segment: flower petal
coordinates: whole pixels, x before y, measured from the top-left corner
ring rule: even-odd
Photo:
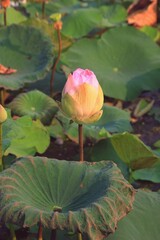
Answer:
[[[93,111],[91,112],[91,116],[92,115],[97,112],[102,108],[104,101],[104,97],[102,89],[100,85],[99,84],[97,99],[96,97],[95,104]]]
[[[81,118],[83,115],[82,108],[80,104],[70,95],[68,93],[66,94],[62,97],[61,106],[62,111],[66,114],[66,116],[73,119],[76,116]]]
[[[100,111],[89,117],[87,118],[77,119],[73,120],[79,124],[84,124],[82,123],[88,124],[93,123],[99,120],[101,117],[103,113],[103,110],[100,110]]]
[[[82,106],[83,116],[84,117],[88,117],[94,110],[95,104],[97,97],[98,92],[96,88],[86,83],[83,83],[78,87],[76,92],[72,96],[74,100]],[[100,110],[99,108],[98,110]]]

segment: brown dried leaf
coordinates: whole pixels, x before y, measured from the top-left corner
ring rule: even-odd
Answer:
[[[9,67],[5,67],[4,65],[0,64],[0,74],[5,75],[7,74],[11,74],[17,72],[17,70],[15,69],[13,69]]]
[[[136,27],[151,26],[156,24],[157,22],[157,0],[140,0],[135,2],[130,5],[127,11],[128,11],[128,23],[133,25]]]

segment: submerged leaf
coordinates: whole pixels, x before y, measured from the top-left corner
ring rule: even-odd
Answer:
[[[120,171],[113,162],[103,161],[97,163],[81,162],[74,162],[62,160],[51,159],[36,157],[29,157],[20,160],[11,167],[0,174],[0,220],[6,223],[10,222],[18,224],[22,226],[31,226],[36,224],[40,221],[48,228],[65,230],[73,232],[79,232],[87,234],[91,240],[102,239],[110,233],[115,231],[118,221],[126,215],[131,210],[134,197],[134,191],[132,187],[123,177]]]

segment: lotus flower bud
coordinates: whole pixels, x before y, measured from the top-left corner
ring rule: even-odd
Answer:
[[[7,113],[3,106],[0,104],[0,124],[4,122],[7,118]]]
[[[72,73],[74,74],[70,74],[64,87],[62,94],[61,108],[65,115],[67,116],[79,124],[87,123],[91,123],[95,122],[100,119],[101,116],[103,111],[100,109],[102,108],[104,99],[102,90],[94,73],[88,69],[84,70],[79,68]]]

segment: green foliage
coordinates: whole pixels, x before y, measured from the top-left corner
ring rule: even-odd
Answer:
[[[92,161],[98,161],[101,159],[109,159],[115,162],[121,170],[126,178],[130,178],[131,181],[136,180],[146,180],[159,183],[160,179],[160,171],[159,173],[160,160],[159,156],[151,149],[142,142],[137,136],[127,133],[123,133],[121,134],[116,134],[111,136],[107,139],[101,141],[96,144],[93,149],[91,157]]]
[[[27,26],[31,26],[36,28],[38,29],[48,36],[51,40],[54,46],[54,53],[58,51],[59,47],[58,41],[57,38],[57,32],[53,27],[53,23],[48,22],[47,20],[41,19],[37,17],[32,17],[21,23],[22,24]],[[62,45],[62,49],[64,49],[68,47],[72,44],[72,40],[69,38],[63,35],[63,33],[61,33]]]
[[[94,162],[101,161],[101,159],[105,160],[109,159],[117,164],[117,165],[121,170],[123,174],[126,179],[129,179],[129,169],[128,167],[122,160],[115,150],[111,142],[111,138],[107,137],[109,138],[101,140],[94,145],[91,154],[91,161]]]
[[[24,116],[24,117],[19,118],[16,120],[11,119],[13,118],[8,118],[4,124],[3,125],[3,146],[2,144],[4,155],[7,156],[8,154],[12,154],[18,157],[29,155],[33,155],[37,152],[42,153],[46,150],[50,143],[50,139],[49,134],[47,130],[42,124],[39,120],[35,121],[31,121],[33,120],[28,116]]]
[[[155,163],[159,161],[160,161],[159,157],[148,147],[136,136],[128,133],[123,133],[121,134],[116,134],[111,138],[111,142],[113,145],[116,151],[120,157],[132,170],[135,170],[150,167]]]
[[[98,26],[102,20],[102,16],[99,10],[100,9],[92,8],[87,8],[83,9],[78,9],[74,11],[71,15],[69,15],[65,18],[64,19],[64,23],[62,31],[65,35],[74,38],[78,38],[88,34],[90,31]]]
[[[130,124],[130,114],[127,112],[123,110],[119,109],[115,107],[104,105],[103,108],[103,114],[99,121],[95,123],[91,124],[85,124],[83,125],[84,131],[84,141],[86,138],[95,139],[99,140],[97,139],[105,138],[109,136],[108,132],[113,133],[115,132],[132,131],[132,128]],[[69,119],[68,119],[60,112],[59,112],[56,117],[62,124],[65,134],[71,139],[76,142],[78,142],[78,125],[75,123],[71,123]],[[62,133],[62,139],[64,135]]]
[[[16,24],[21,23],[21,22],[26,20],[26,18],[21,12],[16,10],[12,7],[8,7],[10,8],[7,8],[7,25],[14,24]],[[0,25],[4,25],[4,23],[3,14],[0,14]]]
[[[118,239],[125,240],[127,239],[132,240],[143,240],[141,239],[149,240],[153,239],[155,240],[159,240],[160,228],[159,230],[160,214],[156,214],[160,212],[160,195],[159,193],[151,192],[147,192],[140,190],[139,190],[136,195],[135,200],[133,206],[133,210],[123,219],[118,223],[118,226],[116,232],[108,237],[107,240],[120,240]]]
[[[21,116],[25,116],[26,115],[30,116],[33,120],[40,119],[43,124],[49,124],[54,116],[58,110],[58,106],[56,102],[51,98],[45,94],[37,90],[34,90],[27,93],[23,93],[19,95],[15,98],[13,100],[8,106],[12,111],[15,115]]]
[[[24,226],[32,226],[41,221],[44,226],[53,229],[65,229],[71,232],[80,232],[88,235],[91,240],[102,239],[110,233],[115,231],[118,221],[123,217],[131,210],[134,197],[134,191],[132,187],[123,177],[119,169],[112,162],[102,161],[97,163],[79,162],[74,162],[62,160],[51,159],[36,157],[30,157],[19,160],[12,167],[0,173],[0,217],[2,222],[9,223],[15,223]]]
[[[103,17],[101,25],[101,27],[112,27],[118,25],[123,22],[126,21],[127,17],[127,12],[126,10],[122,5],[118,4],[114,4],[110,5],[106,5],[102,6],[99,8]]]
[[[143,90],[151,90],[159,88],[159,80],[160,67],[159,69],[160,61],[160,49],[151,39],[141,32],[132,27],[118,27],[109,30],[102,35],[100,39],[82,39],[73,44],[63,55],[61,59],[72,71],[79,67],[84,68],[88,68],[94,71],[103,89],[105,95],[115,98],[125,100],[131,100],[136,97]]]
[[[25,83],[33,82],[44,78],[48,71],[51,67],[53,63],[53,47],[51,43],[47,37],[43,33],[36,29],[32,27],[17,25],[12,25],[5,28],[0,28],[0,64],[3,64],[4,66],[13,68],[17,70],[17,72],[13,74],[9,75],[0,75],[0,87],[8,89],[15,90],[23,87]]]
[[[153,41],[158,42],[160,39],[160,33],[159,29],[158,29],[154,27],[148,26],[144,26],[144,27],[140,29],[140,30],[150,37]]]

